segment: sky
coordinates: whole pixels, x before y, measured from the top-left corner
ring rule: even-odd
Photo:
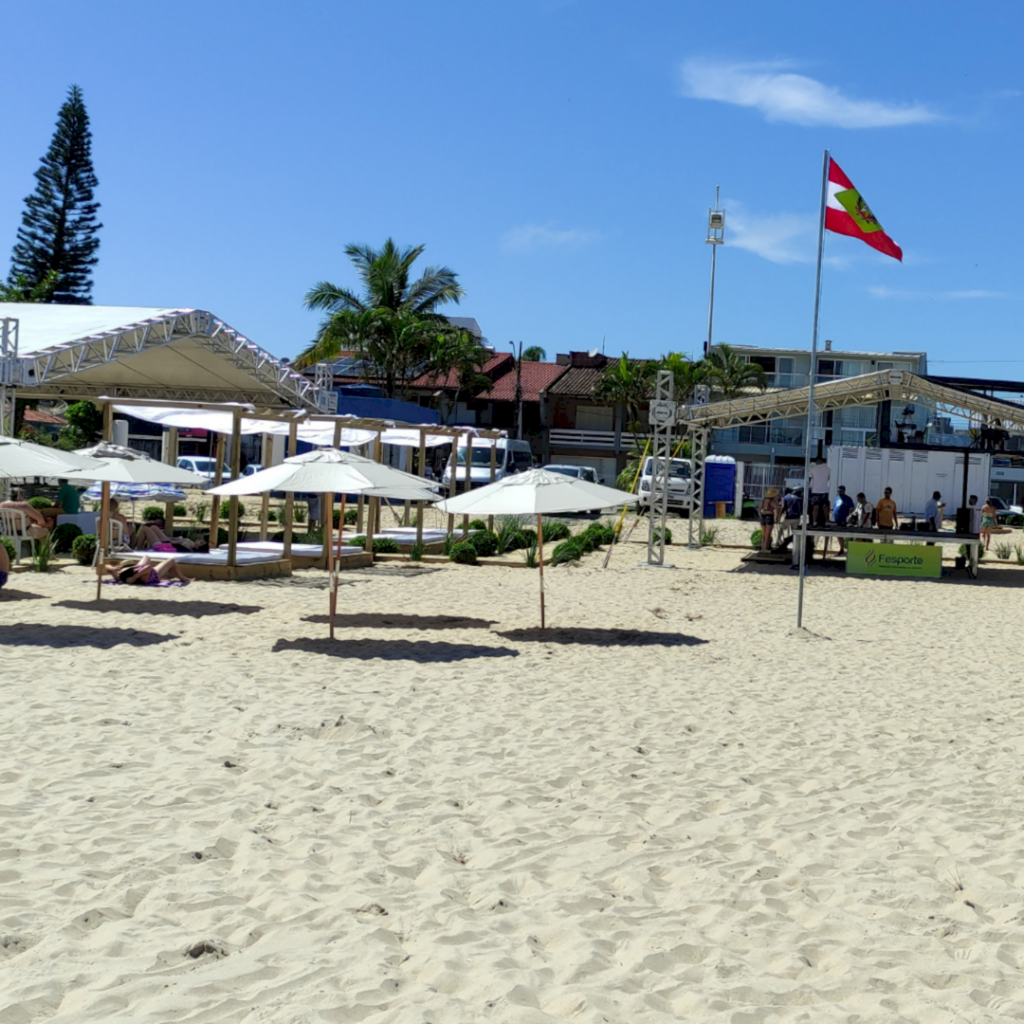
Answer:
[[[68,87],[81,85],[91,120],[102,232],[93,295],[95,304],[207,308],[277,356],[293,356],[312,340],[319,316],[303,309],[303,294],[318,281],[358,286],[342,248],[348,243],[426,245],[417,266],[442,265],[457,271],[466,296],[450,314],[477,318],[491,345],[540,345],[549,355],[587,348],[654,358],[670,351],[700,354],[707,332],[710,248],[704,241],[717,185],[726,214],[725,244],[718,249],[714,342],[810,348],[822,155],[828,148],[905,254],[902,264],[848,237],[826,235],[820,334],[840,350],[926,350],[934,373],[1023,378],[1021,265],[1022,207],[1009,199],[1022,144],[1024,4],[994,0],[980,9],[954,2],[862,2],[847,8],[791,0],[784,4],[538,0],[371,4],[342,2],[66,3],[6,5],[0,83],[4,114],[0,171],[0,256],[7,257]]]

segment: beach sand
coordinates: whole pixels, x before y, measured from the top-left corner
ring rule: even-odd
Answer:
[[[15,575],[0,596],[0,730],[0,1022],[172,1022],[668,1022],[976,1022],[1024,1019],[1024,738],[1024,687],[1014,624],[1024,610],[1024,569],[983,567],[981,580],[885,581],[819,571],[807,581],[806,632],[795,631],[796,578],[788,569],[743,567],[738,550],[668,550],[674,569],[638,569],[642,547],[618,546],[607,571],[594,553],[580,567],[547,569],[549,632],[538,631],[537,574],[519,568],[380,565],[342,575],[337,643],[326,641],[326,574],[309,570],[284,580],[140,590],[108,586],[98,606],[87,569]]]

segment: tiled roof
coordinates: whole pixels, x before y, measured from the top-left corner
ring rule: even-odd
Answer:
[[[420,388],[442,388],[455,389],[458,385],[457,377],[454,370],[445,375],[425,374],[413,380],[409,386]],[[514,361],[511,353],[495,353],[480,367],[479,373],[493,380],[501,373],[506,364],[510,364]]]
[[[568,369],[560,364],[541,362],[523,362],[521,368],[520,383],[523,401],[538,402],[540,398],[540,392],[547,388]],[[516,372],[514,366],[506,373],[497,379],[491,388],[476,397],[480,399],[496,401],[516,401]]]
[[[582,397],[590,397],[595,386],[602,376],[603,369],[594,367],[584,368],[577,367],[568,369],[565,373],[546,389],[549,395],[566,395]]]
[[[67,421],[62,417],[56,414],[40,409],[33,409],[29,408],[24,410],[24,421],[28,423],[65,426]]]

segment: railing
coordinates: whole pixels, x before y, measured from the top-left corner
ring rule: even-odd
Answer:
[[[619,445],[616,449],[616,435],[614,431],[598,431],[559,429],[550,429],[549,434],[549,443],[552,448],[585,448],[627,451],[637,445],[643,446],[648,439],[647,435],[621,431]]]

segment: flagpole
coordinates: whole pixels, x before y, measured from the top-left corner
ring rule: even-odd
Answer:
[[[805,444],[804,491],[802,506],[800,537],[797,623],[797,628],[802,628],[807,539],[810,499],[810,477],[814,408],[814,398],[817,363],[817,353],[824,237],[830,152],[827,148],[823,154],[823,162],[818,241],[815,295],[808,397],[808,405]]]

